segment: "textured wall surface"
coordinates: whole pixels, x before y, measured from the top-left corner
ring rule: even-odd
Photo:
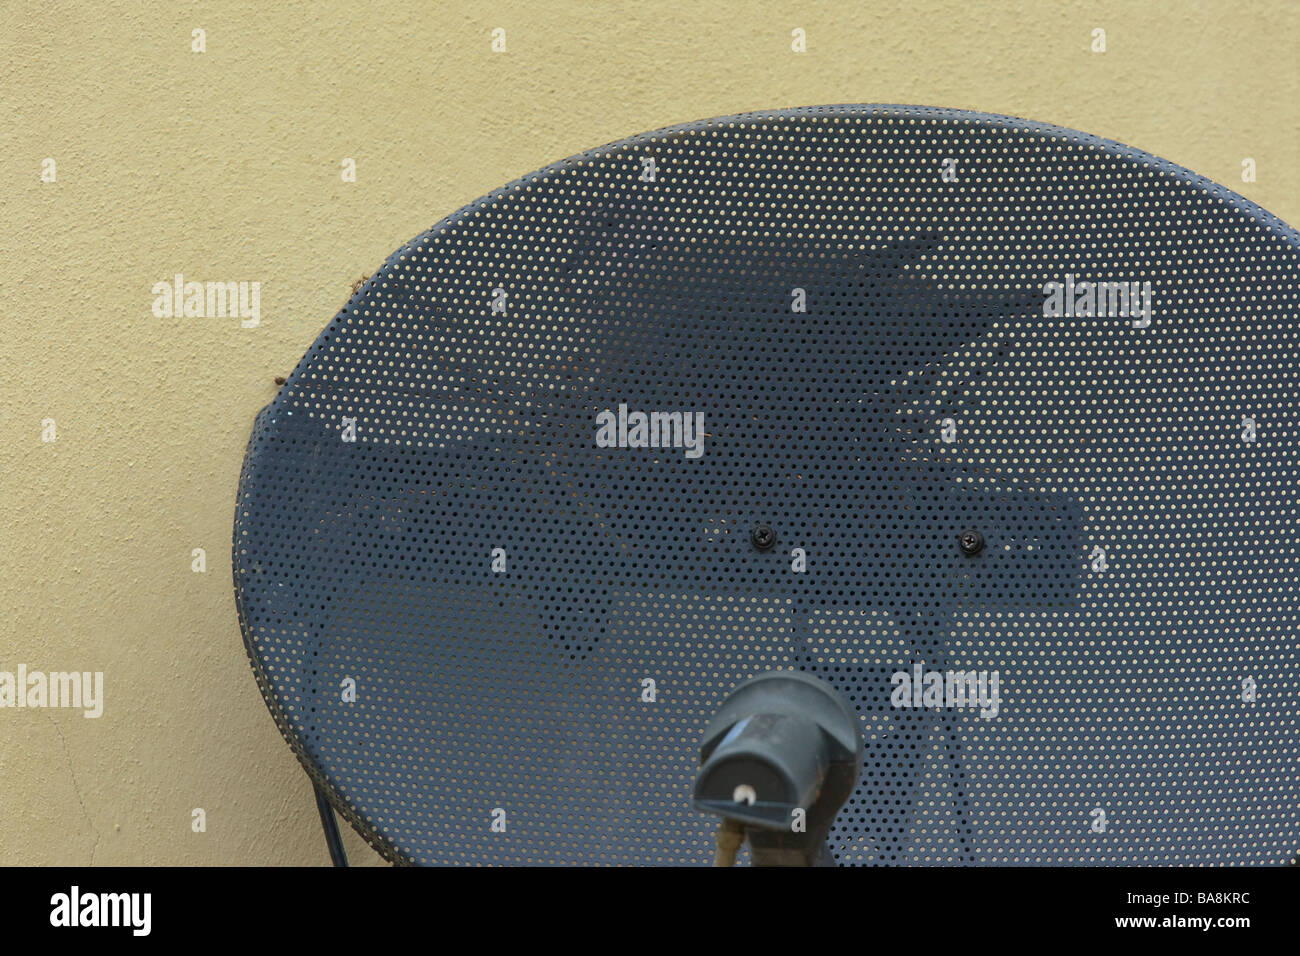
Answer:
[[[0,437],[0,601],[0,670],[103,671],[106,702],[98,720],[69,709],[0,709],[0,863],[326,863],[309,785],[262,704],[243,653],[231,590],[230,539],[236,481],[253,418],[360,279],[401,244],[487,191],[570,154],[656,127],[747,110],[842,102],[909,103],[1007,113],[1091,132],[1162,156],[1222,183],[1300,226],[1299,6],[1288,2],[926,4],[472,3],[349,4],[328,12],[308,3],[67,6],[7,2],[0,40]],[[244,329],[238,317],[156,317],[153,286],[180,273],[193,280],[260,282],[260,324]],[[352,833],[344,835],[355,863],[375,860]],[[793,28],[807,31],[807,53],[791,52]],[[506,29],[506,53],[491,52],[494,27]],[[1243,159],[1255,159],[1258,181],[1242,182]],[[1094,28],[1106,29],[1106,52],[1092,52]],[[192,570],[194,548],[206,549],[206,571]],[[206,811],[205,833],[190,826],[195,807]],[[355,159],[356,182],[342,179],[343,159]],[[193,30],[204,30],[205,52],[193,52]]]

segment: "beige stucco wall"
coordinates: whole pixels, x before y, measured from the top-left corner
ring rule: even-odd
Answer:
[[[91,720],[66,710],[0,709],[0,863],[325,863],[326,857],[307,780],[268,717],[245,661],[232,598],[229,551],[236,479],[253,417],[350,293],[350,284],[410,238],[487,191],[562,157],[652,128],[743,110],[838,102],[912,103],[1016,114],[1121,140],[1213,177],[1300,226],[1300,3],[1078,3],[864,2],[824,3],[406,3],[384,10],[361,3],[43,4],[5,1],[0,43],[0,460],[0,668],[104,671],[105,715]],[[237,320],[154,318],[152,286],[175,275],[261,282],[261,325],[243,330]],[[345,839],[356,863],[376,859],[350,831]],[[489,52],[491,28],[506,28],[508,53]],[[1090,53],[1091,29],[1107,29],[1107,53]],[[792,28],[807,30],[808,53],[790,52]],[[1241,182],[1242,158],[1257,160],[1258,182]],[[341,182],[342,158],[356,158],[357,183]],[[207,549],[207,572],[191,571],[193,548]],[[192,29],[206,30],[206,53],[191,53]],[[44,158],[56,159],[57,181],[40,181]],[[206,810],[207,832],[191,831],[193,808]],[[42,442],[43,420],[55,419],[57,441]]]

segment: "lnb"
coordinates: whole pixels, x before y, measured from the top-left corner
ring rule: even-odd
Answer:
[[[862,767],[863,747],[855,712],[834,689],[815,677],[796,671],[772,671],[743,682],[726,698],[707,727],[700,748],[701,765],[694,788],[693,803],[697,809],[723,818],[719,833],[720,864],[729,865],[742,838],[748,840],[754,865],[827,865],[833,861],[825,842],[836,815],[851,793]]]

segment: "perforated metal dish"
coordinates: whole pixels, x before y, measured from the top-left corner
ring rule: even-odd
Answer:
[[[395,253],[332,321],[255,425],[241,478],[234,535],[235,588],[245,643],[265,700],[299,758],[355,827],[388,858],[413,863],[691,863],[711,858],[711,823],[689,808],[697,744],[708,717],[735,683],[767,669],[799,668],[833,683],[859,710],[867,748],[862,780],[830,836],[840,863],[1282,863],[1297,853],[1298,458],[1290,419],[1298,379],[1297,233],[1242,197],[1170,163],[1089,135],[1004,117],[911,107],[838,106],[728,117],[647,134],[550,166],[466,207]],[[982,672],[988,704],[916,707],[902,676]],[[635,412],[681,415],[653,419],[660,447],[640,447]],[[750,532],[762,523],[777,533],[771,550],[756,549]],[[964,531],[983,536],[977,555],[961,548]],[[1104,283],[1092,315],[1086,283]]]

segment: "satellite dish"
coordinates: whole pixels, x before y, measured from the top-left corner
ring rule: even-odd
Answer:
[[[727,117],[645,134],[544,168],[459,211],[394,253],[335,316],[255,424],[241,476],[234,533],[234,580],[243,638],[265,702],[322,796],[384,856],[398,863],[708,863],[716,820],[692,806],[706,728],[732,692],[752,677],[794,671],[830,688],[857,721],[862,766],[825,839],[838,864],[1012,863],[1213,864],[1289,862],[1296,853],[1300,466],[1289,417],[1300,374],[1296,231],[1245,199],[1174,164],[1095,136],[1007,117],[901,106],[833,106]],[[765,795],[724,778],[758,820]]]

